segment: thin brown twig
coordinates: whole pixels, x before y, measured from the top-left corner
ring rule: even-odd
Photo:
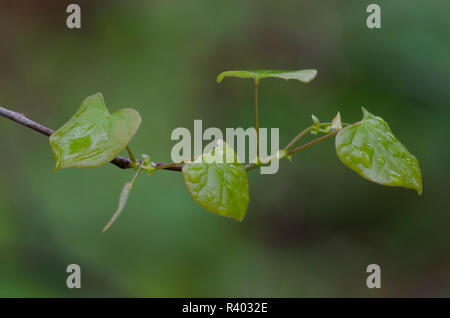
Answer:
[[[0,108],[0,115],[13,121],[19,124],[29,128],[47,136],[53,135],[54,130],[29,119],[23,114],[1,107]],[[128,169],[133,168],[133,161],[129,158],[118,156],[112,160],[111,163],[122,169]],[[161,169],[176,171],[181,171],[182,166],[178,165],[172,166],[170,164],[162,162],[152,161],[152,163],[155,167],[168,166]]]
[[[0,115],[11,120],[36,131],[47,136],[52,135],[55,131],[29,119],[23,114],[0,107]],[[330,133],[289,151],[285,154],[290,155],[294,154],[319,142],[337,134],[340,131],[335,131]],[[182,171],[183,165],[178,163],[170,163],[151,161],[152,165],[157,168],[165,170]],[[122,169],[126,169],[133,168],[133,160],[122,156],[118,156],[112,160],[111,163]],[[288,145],[284,150],[287,150],[306,133],[308,132],[310,127],[308,127],[298,135]],[[251,170],[259,166],[259,164],[251,163],[245,166],[246,171]],[[352,125],[358,124],[360,122],[357,122]]]

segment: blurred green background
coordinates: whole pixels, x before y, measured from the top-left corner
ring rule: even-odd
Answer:
[[[124,213],[106,234],[100,231],[115,210],[121,188],[133,174],[110,165],[95,169],[52,171],[54,163],[46,137],[0,117],[0,296],[79,297],[133,296],[140,297],[218,297],[222,296],[313,297],[450,296],[450,211],[448,202],[450,94],[450,1],[376,1],[381,5],[382,29],[371,30],[366,27],[366,6],[374,1],[242,1],[76,1],[82,9],[82,30],[70,30],[65,26],[67,1],[0,1],[0,105],[26,114],[30,118],[55,129],[68,120],[85,97],[101,90],[111,111],[130,106],[140,111],[144,121],[130,147],[136,154],[147,153],[155,160],[170,161],[171,133],[175,127],[193,128],[193,119],[202,119],[204,127],[250,127],[253,123],[253,93],[251,80],[227,79],[219,86],[214,79],[223,70],[264,68],[281,69],[318,68],[318,77],[311,84],[270,79],[262,81],[260,89],[261,127],[280,127],[280,142],[283,146],[299,131],[310,124],[312,113],[327,122],[339,110],[345,123],[361,119],[361,106],[387,120],[396,135],[421,162],[424,190],[420,198],[415,191],[384,187],[365,181],[338,161],[332,139],[299,154],[292,163],[283,161],[277,175],[261,175],[256,171],[250,172],[250,205],[243,223],[208,213],[192,201],[178,172],[165,171],[138,178]],[[67,264],[80,264],[82,271],[82,289],[70,290],[65,286]],[[382,272],[382,289],[370,290],[365,286],[367,264],[380,264]]]

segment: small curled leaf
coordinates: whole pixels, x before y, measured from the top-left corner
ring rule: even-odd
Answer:
[[[306,70],[295,70],[291,71],[277,70],[244,70],[226,71],[219,74],[217,78],[217,83],[219,83],[226,77],[251,78],[255,79],[258,83],[260,79],[265,78],[278,78],[287,80],[292,79],[307,83],[311,81],[315,78],[317,74],[317,70],[313,69],[308,69]]]
[[[105,226],[102,231],[103,232],[104,232],[109,229],[109,228],[115,221],[121,213],[125,206],[127,202],[132,186],[131,182],[126,182],[121,192],[117,209],[113,215],[110,220]]]
[[[361,121],[343,129],[337,134],[335,143],[337,154],[340,160],[351,169],[355,171],[363,177],[373,182],[388,186],[399,186],[414,189],[420,194],[422,193],[422,182],[421,173],[418,161],[396,137],[392,133],[387,123],[380,117],[373,115],[363,108],[364,117]]]
[[[130,182],[126,182],[121,192],[117,209],[110,220],[105,227],[104,227],[102,232],[105,232],[115,221],[121,213],[125,206],[127,202],[128,198],[133,186],[136,179],[140,173],[143,168],[144,162],[141,162],[138,167],[136,172],[134,176]]]
[[[320,127],[321,124],[319,119],[313,114],[312,113],[311,117],[313,121],[314,125],[314,126],[319,127]]]
[[[336,116],[333,119],[331,123],[331,131],[337,131],[342,129],[342,126],[340,112],[338,112]]]

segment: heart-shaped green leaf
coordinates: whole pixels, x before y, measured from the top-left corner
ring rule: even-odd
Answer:
[[[53,134],[50,137],[50,145],[56,162],[55,171],[64,168],[84,168],[100,166],[109,162],[122,152],[130,142],[139,127],[142,119],[136,110],[127,108],[119,110],[111,115],[108,111],[101,93],[97,93],[86,98],[82,103],[73,117]]]
[[[187,163],[183,166],[182,173],[187,188],[194,201],[207,210],[220,215],[233,218],[240,221],[244,218],[249,203],[248,182],[247,173],[242,163],[240,163],[233,149],[224,142],[220,140],[217,147],[207,154],[201,156],[191,163]]]
[[[315,78],[317,74],[317,70],[313,69],[306,70],[287,71],[277,70],[248,70],[226,71],[219,74],[217,78],[217,82],[219,83],[226,77],[252,78],[259,82],[260,79],[269,77],[274,78],[279,78],[287,80],[292,79],[307,83],[311,81]]]
[[[420,194],[422,193],[422,185],[421,172],[419,166],[418,161],[396,137],[392,133],[387,123],[381,118],[370,113],[363,108],[364,115],[362,121],[342,129],[338,134],[335,142],[337,154],[341,161],[351,169],[355,171],[363,177],[369,180],[383,185],[392,186],[399,186],[414,189]]]

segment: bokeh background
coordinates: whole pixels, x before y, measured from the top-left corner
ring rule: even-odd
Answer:
[[[170,161],[171,133],[175,127],[193,128],[193,119],[202,119],[205,127],[250,127],[253,123],[253,93],[251,80],[227,79],[219,85],[214,81],[219,72],[231,69],[319,69],[318,77],[309,85],[272,79],[262,81],[260,95],[261,127],[279,127],[282,145],[311,122],[311,113],[328,122],[338,109],[346,123],[361,119],[361,106],[386,119],[399,139],[418,157],[423,173],[424,192],[421,197],[411,190],[378,186],[363,179],[339,162],[331,139],[303,152],[291,163],[282,161],[279,173],[272,175],[249,174],[251,200],[246,218],[242,223],[208,213],[192,201],[178,172],[165,171],[138,178],[124,213],[105,235],[100,231],[115,210],[121,188],[134,172],[109,165],[96,169],[52,171],[54,163],[46,137],[0,117],[0,296],[39,297],[219,297],[223,296],[308,297],[357,297],[450,296],[450,211],[448,202],[450,94],[450,1],[399,0],[395,1],[292,1],[240,0],[214,1],[76,1],[82,8],[82,30],[70,30],[65,26],[67,1],[0,1],[0,104],[55,129],[69,119],[86,96],[101,90],[111,111],[130,106],[140,111],[144,122],[130,146],[136,154],[148,153],[155,160]],[[370,30],[366,27],[366,6],[373,2],[382,5],[382,29]],[[382,289],[370,291],[365,285],[367,264],[378,263],[382,270]],[[67,264],[80,264],[82,271],[82,289],[70,290],[65,286]]]

